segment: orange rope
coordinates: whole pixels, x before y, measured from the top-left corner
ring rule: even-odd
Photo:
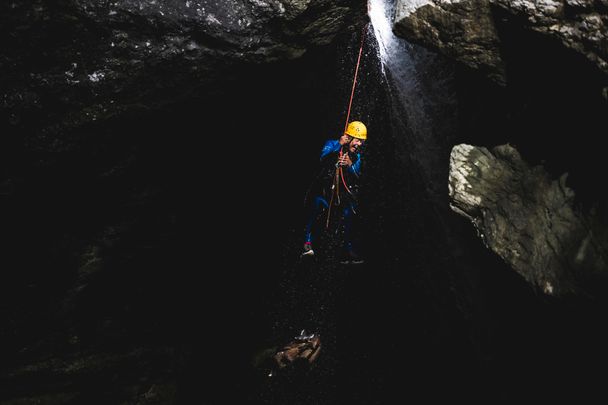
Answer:
[[[355,70],[353,83],[346,119],[344,130],[345,133],[348,125],[348,124],[355,90],[360,62],[362,54],[365,36],[369,23],[365,25],[362,34],[361,43]]]
[[[340,168],[340,175],[343,185],[344,183],[345,188],[348,192],[348,193],[352,195],[352,193],[346,182],[344,178],[344,176],[342,168]]]
[[[329,203],[328,212],[326,223],[326,228],[330,227],[329,226],[331,210],[335,196],[337,196],[339,202],[339,198],[340,178],[346,190],[352,195],[352,193],[346,183],[343,173],[342,167],[337,167],[335,173],[332,189],[332,195]],[[367,31],[369,23],[363,28],[361,42],[356,65],[348,108],[344,130],[344,134],[347,129],[353,100],[355,91],[360,64],[364,43],[365,35]],[[339,157],[342,157],[342,147],[339,153]],[[369,3],[368,5],[368,12],[369,10]]]
[[[339,182],[337,180],[338,173],[337,170],[339,169],[336,169],[331,191],[332,193],[328,208],[328,213],[326,221],[326,230],[329,226],[331,210],[333,205],[334,196],[338,195],[338,200],[339,198],[339,192],[337,188],[334,192],[334,188],[336,188],[339,186]]]
[[[353,100],[355,91],[360,64],[364,43],[365,35],[367,31],[369,23],[364,26],[361,36],[361,42],[355,71],[354,76],[350,99],[345,123],[344,132],[346,132],[348,125]],[[342,168],[340,166],[339,170],[341,179],[344,186],[347,191],[352,195],[350,189],[346,183],[344,177]],[[341,148],[339,156],[342,157],[342,150]],[[368,1],[368,14],[370,7]]]

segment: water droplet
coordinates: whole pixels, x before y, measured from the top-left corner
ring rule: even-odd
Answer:
[[[100,71],[97,71],[93,73],[88,75],[89,80],[92,82],[96,83],[103,79],[105,75],[104,73]]]

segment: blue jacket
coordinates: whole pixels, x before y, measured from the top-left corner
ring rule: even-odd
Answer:
[[[338,140],[327,140],[321,152],[320,160],[322,160],[328,155],[334,153],[339,153],[341,146]],[[360,153],[356,153],[356,158],[352,165],[350,166],[349,170],[357,176],[361,175],[360,174],[361,166],[361,158]]]

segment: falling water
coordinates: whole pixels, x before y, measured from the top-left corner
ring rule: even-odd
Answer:
[[[393,7],[390,0],[370,0],[370,18],[379,46],[379,54],[382,65],[382,72],[390,83],[389,90],[394,98],[401,103],[410,118],[410,126],[418,133],[424,128],[428,127],[428,119],[423,113],[424,105],[415,64],[411,51],[413,46],[406,41],[394,35],[391,24]]]
[[[391,105],[390,113],[391,129],[400,147],[399,152],[409,156],[412,168],[425,182],[431,195],[443,192],[447,183],[445,169],[447,160],[446,151],[448,147],[447,141],[455,132],[455,115],[456,107],[453,86],[453,70],[450,64],[434,53],[398,37],[393,33],[392,26],[396,0],[370,0],[370,19],[378,45],[378,55],[380,59]]]

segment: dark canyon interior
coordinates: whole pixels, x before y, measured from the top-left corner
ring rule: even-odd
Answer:
[[[451,146],[461,143],[490,147],[511,142],[529,164],[543,164],[555,179],[566,171],[580,207],[606,213],[602,140],[605,131],[606,101],[600,92],[607,79],[584,59],[539,35],[517,29],[518,23],[498,18],[509,85],[501,87],[438,55],[421,79],[430,85],[448,70],[451,98],[437,118],[446,122],[438,151],[445,165],[432,173],[430,186],[417,175],[416,156],[408,155],[403,134],[393,132],[390,97],[373,38],[367,40],[351,117],[366,122],[368,129],[358,234],[366,262],[357,266],[339,266],[335,257],[337,236],[326,235],[314,263],[302,263],[303,199],[316,168],[320,148],[326,139],[336,137],[343,128],[360,33],[346,34],[294,61],[231,69],[215,83],[181,101],[151,111],[146,109],[74,130],[77,146],[65,152],[33,150],[13,127],[2,143],[2,226],[5,236],[2,258],[1,305],[2,400],[77,391],[67,403],[124,403],[142,385],[174,386],[177,403],[360,404],[450,400],[503,403],[527,400],[576,400],[605,395],[597,381],[608,358],[605,327],[607,286],[602,280],[582,280],[585,294],[557,299],[534,290],[496,255],[484,247],[470,222],[450,210],[446,186]],[[303,329],[321,335],[324,345],[317,364],[306,374],[269,377],[252,365],[256,353],[291,338]],[[8,371],[54,359],[82,358],[83,369],[98,361],[111,366],[91,367],[84,373],[57,372],[11,377]],[[88,259],[102,270],[85,274],[77,271]],[[123,362],[114,359],[117,353],[138,353]],[[78,277],[87,279],[82,290],[73,290]],[[414,46],[414,54],[429,52]]]

